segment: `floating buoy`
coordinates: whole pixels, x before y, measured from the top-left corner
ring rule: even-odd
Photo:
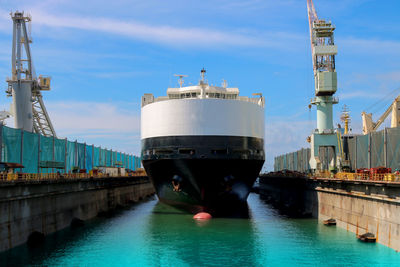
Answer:
[[[200,212],[193,216],[193,219],[198,220],[208,220],[212,218],[212,216],[208,213],[204,212]]]

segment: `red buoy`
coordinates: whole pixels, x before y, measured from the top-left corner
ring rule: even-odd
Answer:
[[[193,216],[193,219],[198,220],[208,220],[212,218],[212,216],[208,213],[204,212],[200,212]]]

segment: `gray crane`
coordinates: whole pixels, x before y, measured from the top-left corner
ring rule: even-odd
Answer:
[[[31,17],[19,11],[10,14],[13,21],[12,61],[12,77],[7,79],[8,87],[6,92],[8,96],[12,96],[13,100],[11,113],[14,117],[15,127],[26,131],[39,133],[45,136],[52,136],[56,137],[56,134],[44,104],[41,91],[50,91],[50,77],[39,75],[41,76],[37,77],[33,66],[30,45],[32,41],[27,31],[27,22],[31,22]]]

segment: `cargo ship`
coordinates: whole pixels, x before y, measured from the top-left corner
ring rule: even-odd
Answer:
[[[178,75],[180,88],[167,88],[167,96],[155,98],[153,94],[143,94],[141,106],[141,155],[143,165],[156,190],[159,200],[166,203],[193,213],[203,211],[212,212],[236,207],[246,201],[252,186],[260,171],[265,161],[264,142],[264,114],[265,98],[260,94],[256,94],[252,97],[239,96],[239,88],[228,88],[225,80],[222,86],[211,86],[205,79],[206,70],[202,69],[200,82],[196,85],[183,86],[185,75]]]

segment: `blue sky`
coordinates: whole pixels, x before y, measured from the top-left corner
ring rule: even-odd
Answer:
[[[230,86],[238,87],[242,95],[250,95],[255,92],[262,92],[266,99],[266,144],[267,162],[264,169],[272,169],[274,156],[308,146],[305,140],[315,126],[315,106],[310,113],[307,106],[314,92],[307,15],[306,0],[248,0],[159,1],[149,0],[80,1],[72,0],[36,1],[0,0],[0,80],[4,80],[3,89],[7,86],[5,80],[10,74],[12,24],[9,11],[24,10],[32,15],[32,53],[37,74],[51,75],[52,79],[52,91],[44,93],[45,102],[59,136],[136,154],[140,152],[140,97],[145,93],[152,93],[158,96],[165,95],[167,87],[178,85],[174,73],[189,75],[186,82],[197,83],[200,69],[206,67],[209,83],[218,84],[225,78]],[[355,132],[361,132],[361,111],[373,111],[376,116],[380,115],[399,91],[400,85],[400,1],[346,0],[314,0],[319,17],[332,20],[336,27],[335,36],[339,51],[336,61],[339,83],[338,95],[340,102],[334,109],[334,121],[339,122],[340,111],[344,103],[349,106],[352,118],[352,127]],[[10,100],[4,94],[0,96],[0,109],[8,108]]]

